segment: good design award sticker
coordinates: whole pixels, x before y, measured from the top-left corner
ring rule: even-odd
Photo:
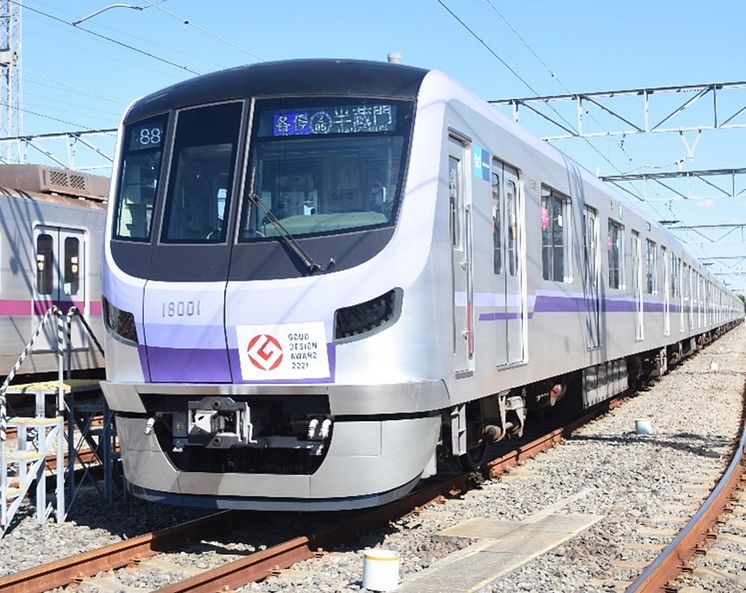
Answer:
[[[324,322],[307,323],[258,326],[236,326],[236,332],[243,380],[250,381],[319,379],[329,377],[330,373]]]

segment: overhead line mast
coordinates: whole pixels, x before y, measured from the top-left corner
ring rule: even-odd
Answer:
[[[21,135],[23,130],[22,115],[21,51],[21,5],[7,0],[0,0],[0,110],[0,137],[11,137]],[[11,163],[16,163],[22,161],[19,142],[10,142],[0,145],[0,161]]]

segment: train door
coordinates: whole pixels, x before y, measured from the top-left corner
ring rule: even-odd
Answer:
[[[494,160],[492,164],[492,200],[493,258],[494,289],[496,296],[495,304],[497,309],[495,316],[496,328],[496,365],[501,366],[521,362],[524,356],[523,329],[523,275],[521,205],[518,190],[518,171],[500,161]]]
[[[34,259],[35,277],[33,297],[32,331],[37,326],[48,309],[56,305],[65,313],[74,305],[85,315],[86,295],[85,291],[86,265],[85,231],[60,227],[39,225],[34,230]],[[37,344],[36,350],[56,349],[57,339],[55,325],[48,325],[45,331],[46,341]],[[74,348],[82,346],[83,337],[78,327],[74,323],[72,338]]]
[[[589,349],[599,348],[601,344],[600,331],[600,276],[599,253],[599,235],[598,212],[593,208],[585,207],[583,212],[584,224],[585,286],[587,345]]]
[[[470,170],[467,163],[468,153],[466,144],[451,136],[449,144],[448,167],[449,215],[449,230],[451,245],[452,291],[453,296],[452,309],[452,336],[454,360],[454,370],[457,376],[470,375],[474,367],[474,340],[472,254],[471,219],[471,205],[468,176],[464,173]]]
[[[641,242],[639,233],[632,231],[631,239],[632,255],[633,261],[632,280],[635,308],[635,339],[639,341],[644,339],[643,312],[643,278],[642,263]]]

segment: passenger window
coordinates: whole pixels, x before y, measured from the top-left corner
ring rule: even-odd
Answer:
[[[78,238],[70,237],[66,237],[64,244],[65,255],[64,276],[64,293],[70,295],[77,295],[80,287],[79,276],[79,251],[80,243]]]
[[[623,247],[623,232],[624,226],[609,218],[608,223],[608,258],[609,280],[609,288],[620,289],[624,288],[624,271],[623,264],[624,260]]]
[[[542,256],[543,278],[547,280],[570,282],[570,268],[569,255],[570,251],[569,238],[570,221],[569,217],[570,207],[570,198],[559,193],[543,185],[541,200],[541,217],[540,221],[542,234]]]
[[[169,243],[220,243],[225,241],[227,232],[227,218],[229,212],[239,133],[243,107],[241,103],[231,103],[183,111],[179,113],[171,169],[171,177],[167,194],[162,235],[162,241]]]
[[[646,240],[646,292],[649,294],[658,294],[658,267],[657,244],[650,240]]]
[[[37,238],[36,260],[37,276],[37,293],[40,295],[52,295],[54,284],[54,256],[53,237],[47,234],[40,234]]]
[[[493,237],[493,272],[496,274],[502,274],[502,246],[501,227],[502,223],[501,218],[500,178],[498,174],[494,172],[492,174],[492,215]]]

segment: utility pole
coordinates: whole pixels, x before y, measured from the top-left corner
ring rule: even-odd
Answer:
[[[22,116],[21,53],[21,4],[7,0],[0,0],[0,137],[19,136],[23,133]],[[23,161],[18,142],[4,144],[0,153],[0,162],[11,163],[17,163]]]

